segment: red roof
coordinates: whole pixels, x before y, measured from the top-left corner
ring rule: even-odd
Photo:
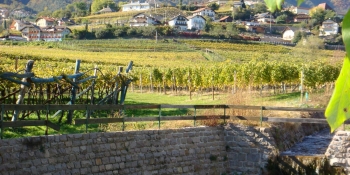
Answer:
[[[317,7],[322,9],[325,10],[334,10],[326,3],[322,3],[317,6]]]
[[[212,10],[209,8],[204,7],[206,8],[202,8],[195,10],[197,11],[193,11],[193,13],[197,13],[207,9]]]

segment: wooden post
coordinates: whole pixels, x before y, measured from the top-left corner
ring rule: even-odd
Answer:
[[[301,88],[300,89],[301,93],[300,96],[301,94],[300,98],[301,96],[300,101],[301,105],[303,102],[303,84],[304,74],[302,69],[301,74]]]
[[[4,105],[1,105],[1,114],[0,129],[1,129],[0,132],[0,139],[3,139],[3,128],[4,114],[5,113],[4,110]]]
[[[74,86],[72,86],[71,94],[71,98],[70,102],[72,102],[69,104],[73,105],[75,104],[76,96],[76,87]],[[71,124],[72,122],[74,110],[70,110],[67,117],[67,122],[65,123]],[[76,64],[74,73],[76,74],[79,73],[80,64],[81,60],[76,60]],[[77,82],[77,79],[75,78],[74,77],[73,82]]]
[[[163,84],[164,94],[166,94],[166,86],[165,79],[165,75],[163,75],[162,79],[163,77]]]
[[[20,90],[18,97],[18,101],[17,99],[16,104],[22,104],[23,102],[23,101],[27,87],[26,86],[22,84]],[[34,62],[33,60],[29,60],[26,65],[25,73],[29,73],[32,72],[32,67],[33,69]],[[17,121],[20,111],[18,110],[14,110],[13,117],[12,115],[12,120],[10,121]],[[22,82],[27,82],[29,78],[24,78],[23,77]]]
[[[15,60],[15,70],[17,73],[18,65],[18,57],[16,57]]]
[[[94,90],[95,90],[94,88],[96,80],[94,79],[92,82],[91,90],[91,94],[90,98],[91,98],[90,104],[92,104],[93,106],[94,102]],[[97,65],[95,65],[94,72],[94,76],[97,76],[97,67],[98,69]],[[91,115],[91,111],[89,111],[91,110],[87,111],[87,119],[89,119]]]
[[[143,93],[142,84],[142,73],[140,73],[140,89],[141,93]]]
[[[214,100],[214,77],[212,77],[212,100]]]
[[[234,79],[233,92],[231,93],[235,94],[236,92],[236,82],[237,74],[235,69],[234,74]]]
[[[152,75],[152,71],[150,74],[150,92],[153,92],[153,86]]]

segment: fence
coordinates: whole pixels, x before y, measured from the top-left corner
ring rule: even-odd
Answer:
[[[314,123],[325,124],[328,122],[323,118],[291,118],[269,117],[264,117],[263,111],[283,111],[306,112],[323,112],[326,110],[322,108],[305,108],[283,107],[259,106],[228,105],[24,105],[2,104],[1,106],[1,119],[0,123],[1,127],[1,139],[2,137],[3,128],[30,126],[46,126],[58,131],[60,130],[60,126],[57,125],[48,120],[48,116],[45,120],[31,120],[11,122],[4,121],[4,114],[5,110],[29,110],[31,111],[44,110],[48,111],[53,110],[85,110],[87,115],[85,119],[74,119],[75,125],[80,125],[85,124],[87,133],[88,124],[115,123],[123,123],[123,131],[125,122],[159,121],[159,130],[161,121],[188,120],[193,120],[195,126],[197,120],[218,119],[224,120],[225,123],[227,119],[235,120],[233,119],[244,120],[251,120],[263,122],[281,122],[304,123]],[[158,109],[159,113],[157,117],[152,116],[140,117],[107,118],[90,118],[91,111],[98,110],[124,110],[127,109]],[[187,109],[194,109],[194,114],[187,116],[162,116],[162,109],[168,109],[166,108]],[[256,110],[261,111],[261,115],[257,117],[237,116],[233,116],[227,115],[227,109],[252,110]],[[222,109],[222,115],[196,115],[196,109]],[[348,120],[346,124],[350,123]]]

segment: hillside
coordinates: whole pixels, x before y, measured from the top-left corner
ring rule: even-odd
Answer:
[[[334,9],[338,11],[345,11],[349,9],[350,7],[350,1],[348,0],[305,0],[303,4],[300,6],[305,7],[312,7],[317,6],[317,5],[322,3],[326,3],[332,7]],[[296,6],[296,0],[285,0],[285,4],[286,6],[290,6],[291,5]]]
[[[51,11],[53,11],[64,8],[67,5],[71,3],[78,2],[85,2],[89,4],[93,1],[91,0],[0,0],[0,4],[18,4],[23,5],[34,10],[38,12],[42,11],[46,8]],[[312,7],[324,2],[326,3],[336,10],[345,11],[349,9],[350,7],[350,1],[348,0],[305,0],[305,1],[302,5],[302,6],[307,7]],[[178,4],[180,0],[156,0],[161,3],[166,4]],[[288,6],[292,5],[296,6],[296,0],[285,0],[285,5]],[[129,2],[129,0],[113,0],[117,3],[121,1],[125,2]],[[183,4],[187,4],[191,2],[192,1],[187,0],[183,0]],[[198,0],[197,3],[207,2],[209,0]]]

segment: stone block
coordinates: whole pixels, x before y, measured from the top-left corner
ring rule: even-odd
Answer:
[[[89,168],[81,168],[80,171],[81,174],[89,174],[90,173],[88,169]]]
[[[100,172],[104,172],[106,169],[105,170],[105,165],[99,165],[99,170]]]
[[[113,165],[111,164],[107,164],[106,166],[105,164],[105,169],[108,171],[113,170]]]
[[[92,166],[91,169],[92,173],[96,173],[99,172],[99,166]]]

